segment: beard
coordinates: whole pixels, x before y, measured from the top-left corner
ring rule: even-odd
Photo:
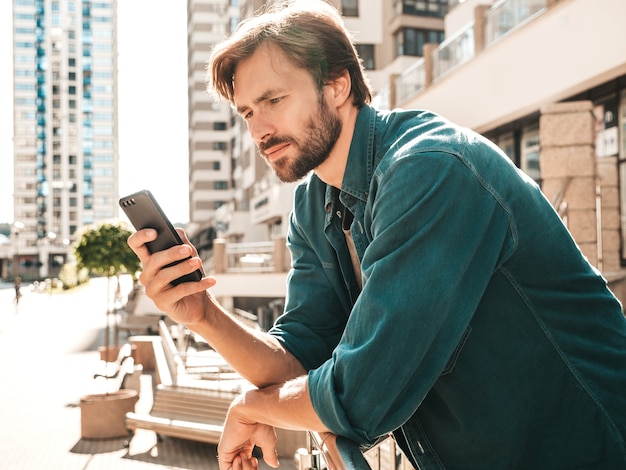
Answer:
[[[316,168],[326,160],[337,141],[342,129],[342,124],[340,119],[327,105],[324,95],[320,92],[317,109],[312,114],[307,124],[304,137],[300,140],[290,136],[278,136],[270,138],[258,147],[263,156],[264,150],[283,143],[291,143],[299,150],[299,154],[294,158],[281,158],[273,162],[267,162],[274,170],[277,177],[282,181],[288,183],[297,181]]]

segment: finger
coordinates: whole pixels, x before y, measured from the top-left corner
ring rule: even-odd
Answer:
[[[232,460],[234,461],[227,461],[223,459],[218,457],[218,460],[219,470],[241,470],[242,468],[241,457],[237,456]]]
[[[140,259],[141,262],[143,263],[146,258],[151,254],[147,248],[146,243],[155,240],[157,236],[156,230],[152,229],[144,229],[138,231],[134,233],[128,238],[127,242],[129,246],[136,254]]]
[[[279,466],[278,456],[277,447],[276,449],[277,437],[274,428],[269,426],[266,426],[260,436],[258,436],[256,444],[261,450],[265,462],[270,466],[275,468]]]
[[[249,458],[244,455],[239,456],[241,457],[242,469],[247,470],[254,470],[258,469],[258,459],[255,457],[251,457]]]
[[[187,236],[185,231],[180,228],[176,229],[184,244],[185,244],[189,245],[192,249],[193,253],[192,256],[199,256],[199,254],[196,248],[191,242]]]

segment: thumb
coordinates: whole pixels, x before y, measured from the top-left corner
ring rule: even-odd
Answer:
[[[266,446],[260,447],[263,457],[264,461],[271,467],[275,468],[279,467],[278,452],[275,446],[271,445],[272,446]]]
[[[277,439],[275,429],[270,426],[262,426],[262,432],[257,435],[255,451],[260,450],[264,461],[270,466],[274,468],[279,467],[278,452],[276,447]]]

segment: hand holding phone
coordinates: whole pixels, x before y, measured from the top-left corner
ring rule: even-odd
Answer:
[[[151,228],[157,231],[157,238],[146,245],[150,253],[164,250],[183,243],[180,237],[171,223],[164,213],[152,194],[149,190],[143,190],[122,198],[118,202],[125,213],[136,230]],[[177,285],[183,282],[195,282],[202,279],[202,273],[199,269],[170,282],[173,285]],[[164,267],[175,265],[185,260],[179,260]]]

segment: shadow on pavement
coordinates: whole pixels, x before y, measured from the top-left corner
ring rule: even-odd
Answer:
[[[70,453],[81,454],[96,454],[113,452],[121,450],[128,447],[128,442],[129,438],[99,439],[81,439],[70,449]]]
[[[123,459],[137,461],[154,464],[171,468],[177,468],[193,470],[212,468],[210,463],[214,463],[216,469],[217,467],[217,459],[216,448],[214,445],[170,437],[163,437],[152,447],[143,452],[132,455],[130,452],[123,456]]]

